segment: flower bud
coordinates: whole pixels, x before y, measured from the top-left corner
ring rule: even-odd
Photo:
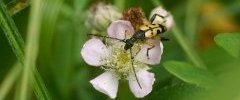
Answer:
[[[158,7],[157,7],[154,9],[152,11],[150,15],[150,22],[151,20],[153,24],[161,24],[165,25],[168,30],[170,30],[175,24],[174,20],[171,14],[164,9],[160,6]],[[155,15],[159,16],[157,17],[153,16]]]
[[[122,14],[115,9],[116,8],[110,5],[106,5],[102,3],[100,3],[96,5],[89,9],[89,11],[87,13],[87,20],[85,24],[89,27],[98,31],[106,30],[108,26],[112,21],[120,19],[122,16]]]

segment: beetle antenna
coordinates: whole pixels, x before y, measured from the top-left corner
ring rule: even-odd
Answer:
[[[133,58],[132,53],[132,49],[130,47],[131,60],[132,67],[134,74],[135,77],[138,84],[141,89],[142,89],[142,88],[139,82],[135,69],[133,65]]]
[[[105,36],[94,34],[86,34],[88,35],[100,37],[112,39],[121,41],[122,42],[126,43],[125,39],[120,39],[111,37]]]

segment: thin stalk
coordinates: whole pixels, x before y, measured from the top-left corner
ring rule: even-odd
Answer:
[[[200,58],[194,50],[192,46],[191,45],[187,40],[182,34],[182,32],[178,29],[177,24],[173,30],[173,35],[176,39],[184,51],[187,55],[191,62],[197,67],[205,69],[207,68]]]
[[[38,43],[40,31],[41,19],[42,14],[41,9],[42,4],[41,0],[36,0],[32,2],[32,7],[31,7],[29,23],[28,29],[27,34],[28,32],[27,39],[26,49],[25,58],[26,58],[24,62],[23,75],[22,74],[21,88],[20,86],[21,91],[20,96],[20,100],[26,100],[27,98],[28,89],[28,85],[30,82],[32,78],[32,77],[29,76],[33,76],[32,71],[34,68],[38,52],[38,47],[39,43]]]
[[[194,40],[196,39],[196,35],[197,35],[196,31],[197,23],[198,16],[198,12],[201,2],[201,0],[188,0],[188,1],[186,9],[186,13],[185,28],[185,32],[187,36],[188,37],[191,44],[194,44],[195,42]]]
[[[7,95],[11,89],[16,80],[20,74],[21,70],[21,68],[20,63],[17,63],[17,65],[16,63],[7,75],[5,79],[3,81],[0,87],[0,100],[4,100]]]

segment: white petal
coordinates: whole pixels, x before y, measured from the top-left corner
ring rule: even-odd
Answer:
[[[166,22],[165,23],[166,26],[169,31],[175,24],[174,20],[170,12],[167,11],[160,6],[158,7],[157,7],[154,9],[152,11],[150,15],[150,19],[154,14],[157,14],[165,17]],[[159,23],[157,24],[161,24],[163,23]]]
[[[138,70],[140,71],[136,72],[138,80],[139,80],[140,86],[138,84],[134,75],[135,74],[131,74],[129,77],[129,83],[130,89],[135,96],[135,97],[140,98],[142,98],[149,94],[152,90],[152,86],[153,86],[155,80],[154,75],[154,74],[149,72],[145,70]],[[141,89],[140,87],[141,85]]]
[[[132,36],[132,35],[134,32],[134,30],[130,22],[128,21],[120,20],[116,20],[118,21],[113,21],[109,27],[108,26],[107,32],[108,30],[108,35],[111,37],[121,39],[125,39],[125,35],[127,39],[128,36]],[[127,33],[126,35],[124,34]]]
[[[105,72],[94,79],[90,81],[90,82],[96,90],[97,90],[107,95],[111,98],[113,99],[116,98],[117,93],[118,89],[118,83],[119,85],[118,79],[114,73],[112,72]]]
[[[152,46],[147,45],[143,45],[141,48],[141,49],[137,55],[136,55],[135,59],[139,61],[144,63],[153,65],[161,63],[160,62],[163,51],[163,46],[162,42],[155,40],[147,40],[150,42],[154,44],[155,46],[155,47],[149,50],[149,58],[148,60],[147,53],[147,49],[151,47]]]
[[[100,39],[93,38],[89,40],[84,44],[84,45],[81,51],[81,54],[86,63],[93,66],[100,66],[106,63],[104,61],[103,59],[108,57],[110,53],[110,52]]]

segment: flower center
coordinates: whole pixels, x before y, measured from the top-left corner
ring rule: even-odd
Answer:
[[[116,58],[117,56],[116,60],[117,58],[119,65],[123,65],[128,63],[129,61],[130,59],[131,61],[129,54],[126,52],[118,52]]]
[[[119,78],[123,78],[123,79],[127,78],[128,74],[133,72],[133,68],[131,67],[135,67],[136,71],[137,70],[145,65],[141,62],[137,61],[133,59],[132,61],[131,59],[131,55],[129,51],[125,51],[123,48],[119,48],[124,46],[115,45],[111,47],[112,53],[109,58],[105,59],[107,62],[107,64],[102,67],[104,70],[111,71],[115,72],[119,77]],[[133,60],[133,65],[132,63]]]

